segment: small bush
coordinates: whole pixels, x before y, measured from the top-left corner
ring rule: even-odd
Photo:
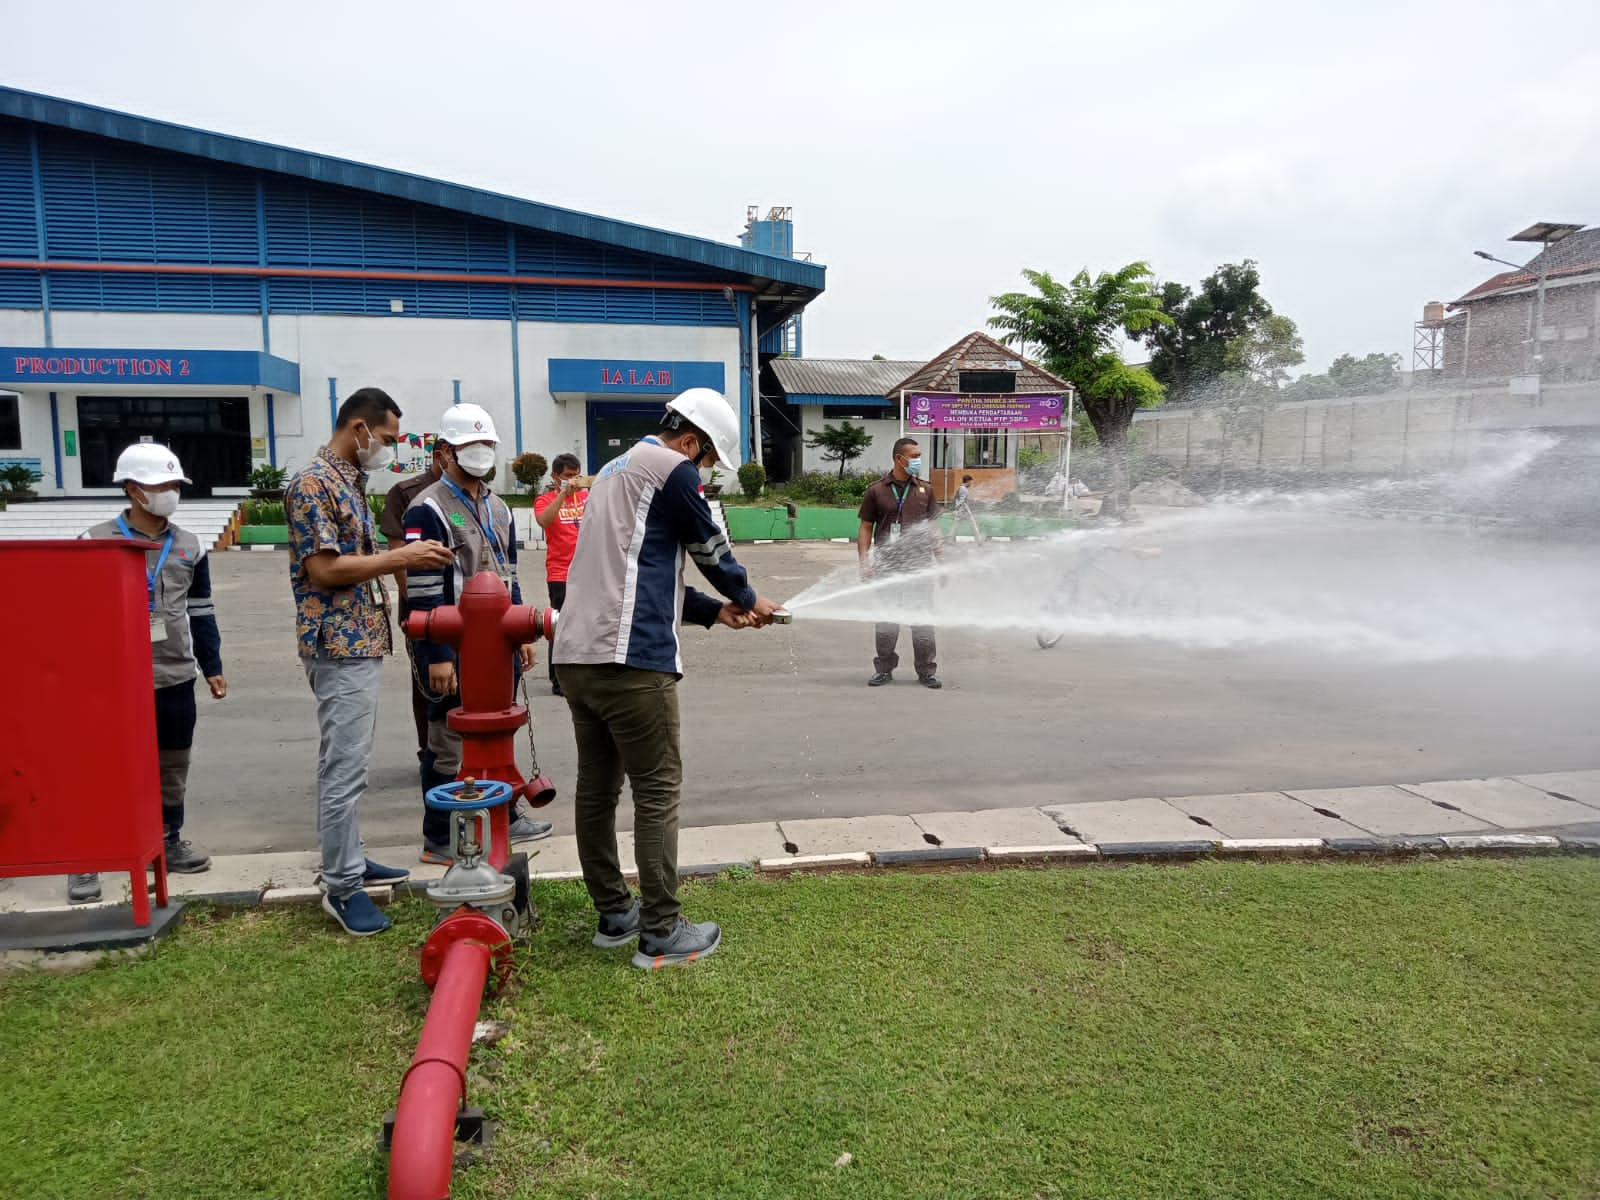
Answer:
[[[537,490],[540,481],[548,470],[548,462],[544,456],[530,452],[525,452],[514,459],[511,465],[513,474],[518,482],[529,489]]]
[[[760,496],[766,481],[766,473],[763,465],[759,462],[751,461],[743,464],[738,468],[737,475],[741,489],[747,499],[754,500]]]
[[[248,484],[253,489],[261,491],[281,491],[284,487],[289,474],[286,468],[262,464],[251,471],[248,477]]]
[[[281,502],[250,500],[244,503],[243,524],[254,526],[281,526],[286,524],[285,507]]]
[[[370,494],[367,498],[368,505],[373,515],[375,522],[381,520],[386,506],[387,494]]]
[[[880,477],[873,473],[850,473],[841,477],[833,473],[821,471],[811,471],[798,476],[790,481],[786,489],[787,495],[797,503],[830,506],[857,506],[867,490]]]
[[[30,490],[34,483],[41,481],[42,476],[27,466],[19,463],[12,463],[0,469],[0,492],[23,494]]]

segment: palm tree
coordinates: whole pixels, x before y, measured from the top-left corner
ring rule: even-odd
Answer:
[[[1158,403],[1164,389],[1144,367],[1128,367],[1119,354],[1120,343],[1158,325],[1172,325],[1147,264],[1134,261],[1118,271],[1091,277],[1085,269],[1065,284],[1043,271],[1024,270],[1022,274],[1035,292],[1010,292],[990,298],[998,313],[988,318],[989,327],[1002,331],[1002,342],[1037,346],[1045,368],[1074,384],[1081,404],[1106,454],[1113,474],[1104,511],[1112,515],[1124,510],[1128,487],[1126,463],[1127,435],[1136,409]]]

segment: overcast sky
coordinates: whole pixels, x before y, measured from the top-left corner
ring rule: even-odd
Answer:
[[[990,294],[1017,286],[1023,266],[1065,275],[1146,259],[1160,277],[1192,284],[1221,262],[1255,257],[1269,301],[1299,324],[1312,370],[1344,351],[1411,353],[1411,326],[1426,299],[1453,299],[1494,271],[1472,249],[1523,261],[1527,251],[1502,239],[1537,219],[1600,224],[1600,6],[1590,0],[1432,3],[1085,2],[888,4],[815,0],[786,4],[458,2],[95,3],[0,0],[5,83],[126,111],[373,163],[718,240],[736,240],[747,204],[794,206],[797,246],[828,266],[828,292],[807,312],[804,349],[813,356],[926,359],[984,321]]]

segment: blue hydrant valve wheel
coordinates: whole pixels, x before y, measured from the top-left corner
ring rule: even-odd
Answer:
[[[425,796],[426,806],[439,811],[454,812],[483,810],[508,803],[512,795],[512,786],[506,782],[490,780],[480,782],[469,778],[444,784],[428,790]]]

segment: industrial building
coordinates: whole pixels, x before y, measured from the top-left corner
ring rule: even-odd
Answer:
[[[795,255],[789,210],[750,211],[739,245],[667,232],[423,177],[0,87],[0,464],[24,462],[38,472],[41,497],[114,495],[110,471],[119,447],[140,436],[171,443],[201,496],[242,496],[251,470],[263,463],[296,470],[326,441],[339,400],[360,386],[382,386],[405,411],[401,472],[419,463],[440,411],[457,400],[482,404],[495,416],[504,454],[574,452],[593,470],[656,425],[664,398],[697,384],[722,390],[740,411],[746,459],[762,442],[759,379],[764,361],[798,348],[798,314],[824,290],[825,268]]]

